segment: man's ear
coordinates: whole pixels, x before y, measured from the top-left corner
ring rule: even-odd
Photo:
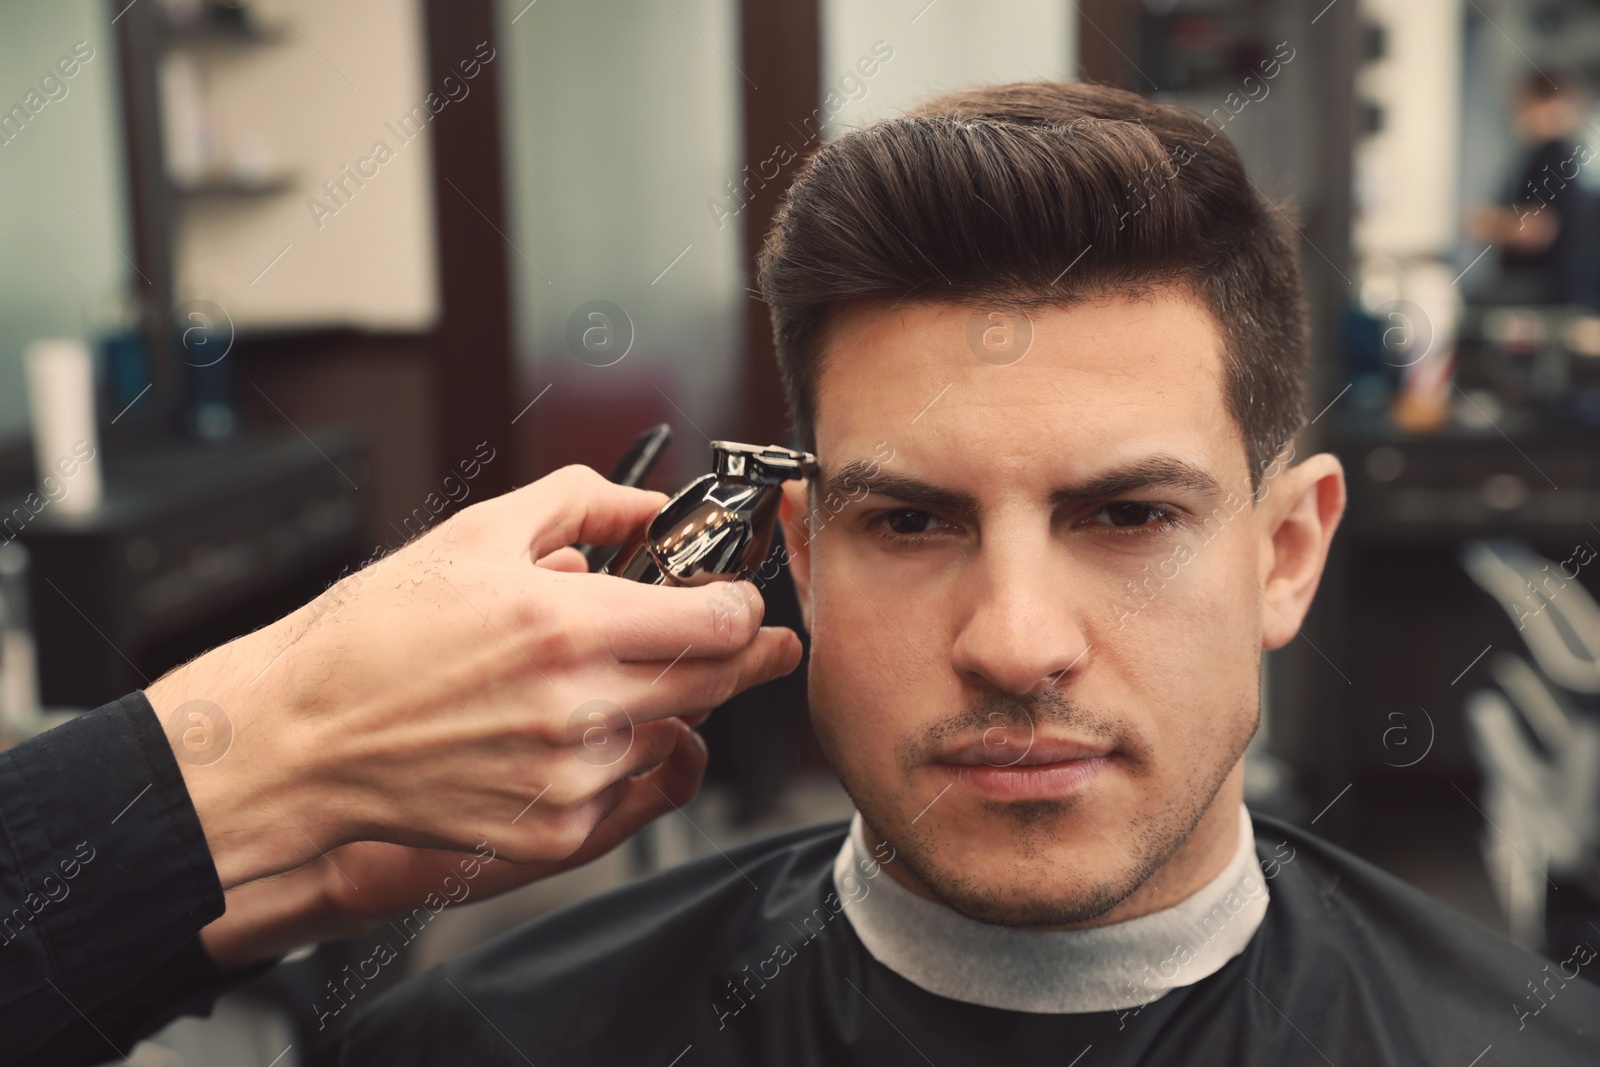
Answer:
[[[1262,607],[1263,647],[1270,650],[1287,645],[1298,632],[1319,583],[1330,545],[1346,504],[1346,486],[1341,464],[1334,455],[1322,452],[1279,474],[1258,506],[1261,538],[1258,581],[1265,602]]]
[[[809,633],[812,621],[810,537],[805,518],[809,512],[809,480],[802,479],[783,482],[780,515],[791,577],[795,586],[804,624]]]

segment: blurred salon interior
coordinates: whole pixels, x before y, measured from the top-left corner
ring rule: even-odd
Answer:
[[[1246,764],[1249,804],[1322,834],[1535,950],[1556,954],[1600,928],[1600,241],[1600,2],[1590,0],[131,0],[0,0],[0,730],[7,745],[146,684],[185,659],[276,618],[461,508],[575,462],[608,472],[640,431],[665,422],[673,439],[647,484],[669,492],[711,467],[710,439],[789,444],[767,310],[754,292],[754,258],[796,162],[814,145],[950,87],[1039,78],[1097,80],[1196,108],[1238,145],[1262,191],[1293,205],[1312,306],[1315,414],[1299,450],[1335,452],[1349,475],[1350,505],[1311,616],[1297,640],[1264,658],[1263,721]],[[705,724],[713,762],[699,799],[596,863],[483,904],[447,909],[376,981],[388,985],[561,904],[786,825],[842,817],[852,810],[810,735],[803,670],[738,697]],[[200,1064],[321,1063],[313,1007],[328,978],[365,951],[359,940],[310,949],[134,1050],[138,1067]],[[769,620],[799,624],[793,591],[780,578],[767,591]]]

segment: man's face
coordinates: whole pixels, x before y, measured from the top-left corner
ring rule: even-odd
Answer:
[[[1014,364],[982,347],[982,314],[953,305],[852,307],[836,320],[819,379],[816,432],[822,474],[809,497],[793,490],[786,500],[786,530],[811,634],[810,711],[823,749],[874,833],[893,845],[914,885],[973,918],[1010,925],[1067,925],[1107,915],[1199,835],[1221,789],[1213,826],[1237,820],[1240,757],[1258,722],[1259,657],[1263,644],[1263,530],[1239,427],[1224,406],[1222,341],[1208,312],[1170,289],[1139,301],[1113,296],[1031,314],[1032,346]]]
[[[1527,142],[1539,144],[1552,139],[1569,136],[1582,125],[1582,109],[1575,94],[1568,92],[1562,92],[1543,98],[1526,93],[1519,99],[1514,116],[1515,131]]]

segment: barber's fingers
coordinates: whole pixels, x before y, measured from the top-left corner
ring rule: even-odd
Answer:
[[[783,627],[763,627],[749,646],[729,658],[695,658],[688,654],[675,662],[626,663],[613,666],[607,699],[616,704],[635,723],[675,716],[690,715],[717,707],[748,688],[792,672],[799,664],[803,652],[797,634]]]
[[[734,654],[754,639],[767,607],[753,581],[719,581],[687,588],[628,581],[609,574],[589,574],[589,562],[574,547],[563,547],[538,559],[540,568],[581,576],[561,589],[587,609],[574,620],[573,637],[584,651],[602,651],[618,661],[644,661]]]
[[[563,865],[576,866],[605,854],[656,818],[691,802],[698,792],[708,761],[707,748],[698,734],[680,721],[668,719],[661,724],[673,728],[674,747],[662,763],[646,773],[620,780],[592,802],[591,812],[596,820],[592,834]]]
[[[620,542],[654,515],[667,500],[666,494],[614,484],[590,468],[569,465],[525,486],[485,503],[483,518],[496,524],[497,534],[526,552],[536,561],[557,549],[574,543],[613,544]]]
[[[570,632],[578,647],[604,652],[615,661],[670,661],[681,655],[697,658],[733,655],[755,639],[765,612],[765,605],[754,584],[748,581],[723,581],[687,588],[635,582],[608,575],[564,575],[551,580],[567,585],[567,591],[588,608]]]
[[[669,758],[677,745],[681,722],[671,719],[635,723],[625,719],[619,727],[609,729],[598,724],[589,724],[577,736],[577,740],[562,753],[560,760],[561,772],[548,788],[548,802],[557,807],[587,804],[609,787],[624,779],[653,770]]]

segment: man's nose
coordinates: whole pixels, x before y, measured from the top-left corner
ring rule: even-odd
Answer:
[[[1059,556],[1060,548],[1045,531],[1035,536],[1010,537],[984,544],[971,575],[966,616],[952,648],[952,667],[965,682],[977,681],[1006,693],[1021,695],[1058,682],[1069,669],[1082,666],[1088,646],[1079,611]]]

